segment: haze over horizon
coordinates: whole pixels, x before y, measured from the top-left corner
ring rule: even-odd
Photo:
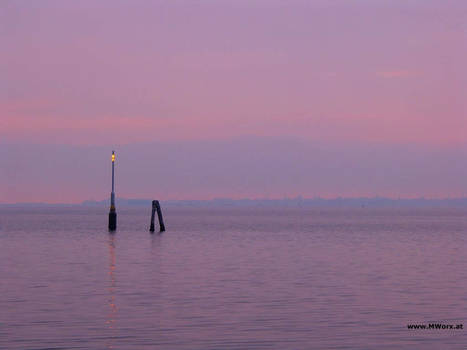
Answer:
[[[463,1],[278,1],[274,0],[228,1],[88,1],[72,2],[50,1],[33,2],[5,0],[0,5],[0,76],[0,203],[25,202],[70,203],[107,198],[110,192],[110,150],[116,149],[116,196],[131,198],[186,199],[236,198],[333,197],[447,198],[467,196],[467,51],[467,3]]]

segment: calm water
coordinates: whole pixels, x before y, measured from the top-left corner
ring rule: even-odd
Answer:
[[[380,210],[358,209],[347,210],[269,209],[164,209],[167,233],[151,235],[147,231],[150,213],[148,209],[118,210],[119,230],[112,236],[106,230],[106,208],[37,209],[3,209],[0,213],[0,349],[9,349],[318,349],[467,349],[467,330],[407,330],[407,323],[424,323],[467,324],[467,212],[460,210]]]

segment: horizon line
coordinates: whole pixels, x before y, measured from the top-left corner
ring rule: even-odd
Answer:
[[[336,196],[338,197],[322,197],[318,196],[314,197],[305,197],[299,196],[293,197],[271,198],[241,198],[219,197],[208,199],[159,199],[159,201],[169,203],[198,202],[202,203],[217,202],[243,202],[247,201],[252,202],[270,202],[289,201],[293,202],[306,201],[323,201],[327,202],[338,201],[359,201],[384,200],[394,202],[401,201],[408,202],[412,201],[439,202],[454,201],[467,200],[467,196],[451,197],[393,197],[379,196],[348,197]],[[24,205],[31,206],[35,205],[62,206],[75,206],[98,205],[103,205],[110,201],[107,199],[96,200],[92,199],[87,199],[79,202],[45,202],[41,201],[19,202],[0,202],[0,206],[17,206]],[[122,201],[124,205],[129,202],[134,202],[151,201],[154,199],[144,198],[135,198],[117,197],[115,202]]]

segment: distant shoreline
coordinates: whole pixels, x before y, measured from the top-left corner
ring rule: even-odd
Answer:
[[[189,207],[210,208],[229,207],[244,208],[253,207],[272,208],[276,207],[281,208],[287,207],[294,208],[400,208],[467,208],[467,198],[433,199],[418,198],[416,199],[394,199],[381,197],[361,198],[335,198],[331,199],[315,198],[298,198],[270,199],[235,199],[223,198],[208,200],[161,200],[161,204],[166,207]],[[11,207],[105,207],[109,205],[109,200],[96,201],[88,200],[81,203],[72,204],[62,203],[0,203],[0,208]],[[117,207],[150,207],[151,203],[151,199],[134,199],[116,198]]]

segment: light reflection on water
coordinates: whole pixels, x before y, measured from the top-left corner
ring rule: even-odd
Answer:
[[[255,349],[466,349],[467,344],[465,331],[407,331],[407,323],[466,323],[467,307],[465,294],[467,269],[466,247],[467,217],[462,210],[418,210],[218,209],[166,209],[164,213],[168,231],[163,234],[149,234],[147,225],[151,209],[119,209],[119,231],[110,235],[106,230],[106,210],[98,208],[20,209],[3,209],[0,213],[0,349]]]
[[[109,272],[110,282],[108,290],[109,296],[109,300],[108,302],[110,311],[109,311],[107,324],[110,331],[108,338],[107,348],[112,350],[113,346],[113,340],[115,336],[115,332],[114,332],[117,313],[116,299],[115,295],[116,283],[116,278],[115,273],[116,267],[115,244],[115,237],[113,233],[109,233],[109,240],[108,242],[110,262],[109,265]]]

